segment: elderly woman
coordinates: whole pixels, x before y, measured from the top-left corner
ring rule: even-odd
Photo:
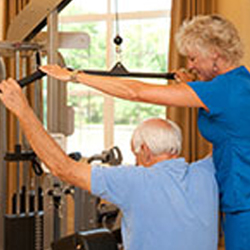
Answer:
[[[240,66],[240,60],[243,56],[243,48],[237,30],[229,21],[218,15],[209,15],[207,16],[196,16],[192,20],[184,22],[176,36],[177,45],[181,54],[187,56],[189,69],[195,72],[199,80],[192,83],[188,74],[182,71],[176,71],[176,80],[181,83],[167,86],[148,84],[133,80],[110,77],[95,76],[77,72],[70,72],[57,66],[49,65],[40,69],[59,80],[79,82],[114,96],[133,101],[137,101],[162,105],[188,107],[199,107],[199,116],[198,120],[199,128],[204,137],[213,143],[213,157],[217,172],[217,178],[220,189],[220,199],[221,209],[225,214],[224,225],[226,245],[226,250],[250,250],[250,116],[246,114],[250,111],[250,73],[244,66]]]

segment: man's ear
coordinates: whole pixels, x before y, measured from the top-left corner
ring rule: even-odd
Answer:
[[[152,156],[153,156],[151,151],[148,146],[144,143],[141,145],[141,149],[143,156],[143,157],[146,163],[150,164],[152,160]]]

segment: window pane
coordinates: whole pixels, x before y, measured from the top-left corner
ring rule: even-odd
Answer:
[[[123,39],[121,56],[123,65],[131,72],[166,72],[168,67],[168,52],[169,36],[170,18],[157,18],[155,19],[124,20],[120,21],[120,34]],[[166,107],[141,103],[130,102],[116,99],[115,102],[115,145],[119,145],[124,157],[124,162],[132,164],[134,163],[134,158],[130,148],[130,140],[134,129],[139,123],[148,118],[153,117],[157,117],[166,118]],[[148,81],[151,83],[167,84],[165,80],[148,79],[143,81]],[[115,54],[115,47],[113,51]]]
[[[146,119],[154,117],[158,117],[165,118],[166,116],[166,107],[163,106],[153,105],[142,103],[132,102],[116,99],[115,102],[115,134],[114,138],[115,142],[115,145],[118,145],[122,152],[124,160],[124,163],[133,164],[134,162],[134,157],[131,151],[130,142],[133,131],[137,125]]]
[[[104,99],[102,95],[92,89],[76,84],[68,84],[68,106],[72,106],[74,108],[75,116],[74,125],[75,129],[74,134],[68,137],[67,143],[68,153],[76,151],[80,151],[85,156],[90,156],[102,152],[104,148],[103,133],[103,107]],[[59,49],[65,60],[66,66],[77,69],[102,69],[106,68],[106,28],[103,22],[90,22],[85,24],[73,23],[60,25],[59,30],[62,31],[79,31],[88,33],[92,39],[88,49]]]
[[[81,0],[75,0],[63,11],[62,15],[103,14],[107,13],[106,20],[104,16],[99,16],[104,18],[103,22],[93,22],[93,21],[81,23],[60,24],[60,31],[82,31],[86,32],[90,35],[91,41],[89,48],[85,50],[63,50],[62,52],[66,58],[66,64],[70,67],[80,69],[106,69],[107,62],[112,62],[111,66],[120,60],[130,72],[166,72],[168,65],[168,53],[169,39],[170,17],[163,17],[151,18],[146,17],[147,12],[144,19],[142,11],[158,11],[170,10],[171,4],[171,0],[157,0],[153,1],[141,0],[118,0],[118,13],[129,12],[127,16],[134,19],[126,20],[119,19],[119,24],[120,36],[124,39],[121,47],[122,52],[119,56],[115,52],[116,47],[113,41],[116,34],[116,23],[111,20],[108,11],[108,1],[111,5],[112,11],[114,13],[116,0],[93,0],[87,3]],[[68,88],[68,104],[74,106],[75,112],[75,132],[73,136],[69,137],[69,147],[70,151],[80,151],[86,156],[99,153],[104,149],[103,134],[103,112],[101,108],[104,104],[103,98],[100,94],[81,85],[74,84],[70,84]],[[130,141],[133,130],[142,120],[152,117],[160,117],[165,118],[166,111],[166,107],[161,106],[130,102],[118,99],[115,99],[115,108],[114,145],[116,145],[121,149],[125,163],[134,163],[134,158],[130,149]],[[148,81],[166,84],[166,80],[160,81],[154,79]],[[108,34],[112,34],[112,37],[108,37],[110,44],[106,45]],[[136,12],[141,12],[137,20],[136,17]],[[107,29],[113,25],[113,30]],[[111,45],[111,50],[107,47]]]
[[[74,83],[68,85],[68,101],[67,105],[74,107],[74,128],[75,126],[74,134],[68,137],[67,145],[68,153],[76,151],[80,151],[84,156],[91,156],[98,153],[102,152],[104,147],[103,134],[103,104],[104,100],[103,96],[89,88],[82,85],[78,85]]]
[[[169,39],[170,18],[160,18],[156,19],[134,20],[120,21],[120,35],[123,39],[123,42],[121,46],[122,52],[121,51],[122,60],[123,64],[130,70],[135,70],[155,72],[165,72],[167,68]],[[114,47],[114,54],[115,52],[115,45]]]
[[[104,22],[90,22],[85,24],[80,23],[62,24],[58,27],[60,31],[73,31],[86,32],[90,37],[90,44],[88,49],[78,50],[80,49],[72,50],[66,50],[68,49],[61,50],[64,54],[67,59],[67,65],[76,69],[82,69],[89,68],[98,69],[102,69],[106,68],[106,33],[107,35],[106,28]]]

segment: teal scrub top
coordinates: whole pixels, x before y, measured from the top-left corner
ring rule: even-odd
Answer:
[[[222,211],[229,212],[244,211],[250,209],[250,73],[243,65],[233,70],[217,77],[210,81],[204,82],[200,81],[189,83],[190,87],[194,90],[205,105],[209,108],[209,113],[202,108],[199,109],[198,124],[201,134],[209,141],[213,144],[213,155],[216,171],[216,175],[220,191],[220,202]]]

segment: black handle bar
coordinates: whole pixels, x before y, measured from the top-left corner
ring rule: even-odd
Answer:
[[[94,75],[111,76],[131,77],[142,77],[147,78],[145,77],[152,78],[163,78],[169,80],[174,80],[175,78],[175,73],[125,73],[127,74],[119,72],[117,74],[115,73],[104,71],[84,70],[85,73]],[[43,77],[47,74],[38,69],[37,71],[28,76],[21,79],[17,81],[22,88],[31,83],[42,78]],[[68,70],[73,71],[73,69],[68,68]]]
[[[31,83],[35,81],[40,79],[46,75],[47,74],[41,71],[42,70],[38,70],[32,74],[17,81],[22,88]]]

